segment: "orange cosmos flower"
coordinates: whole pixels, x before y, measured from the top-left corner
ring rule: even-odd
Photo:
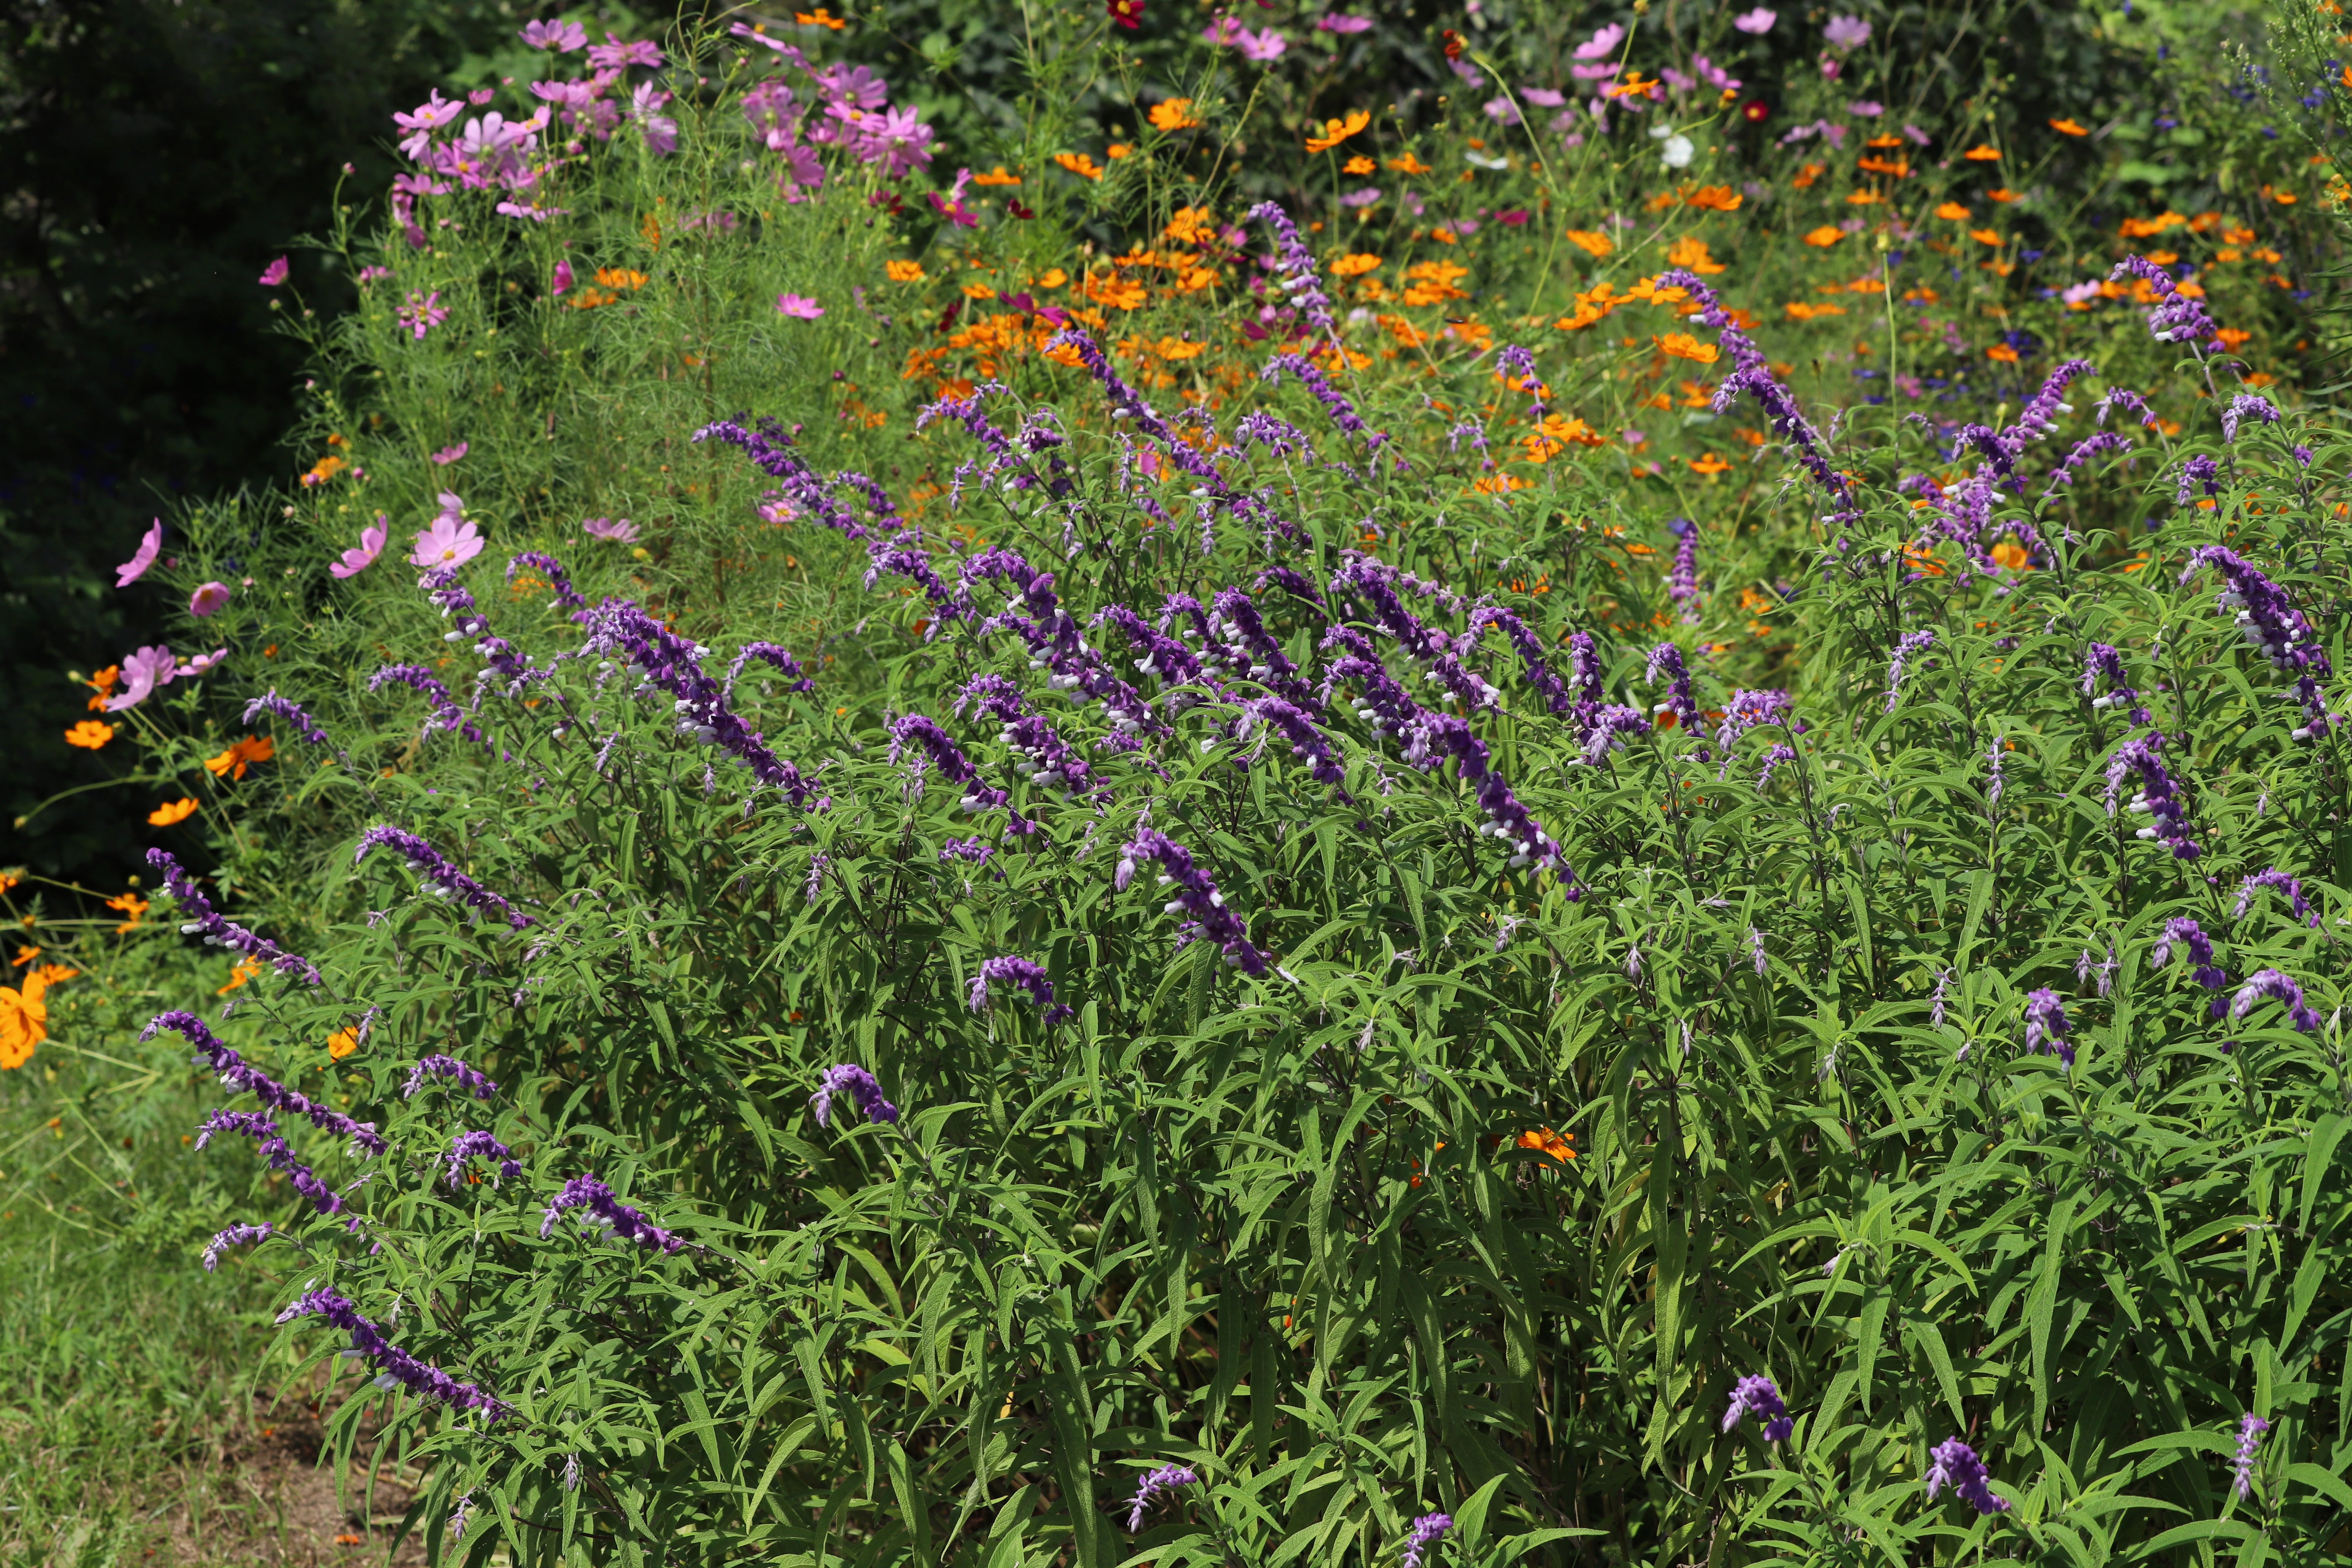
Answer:
[[[1329,150],[1369,126],[1370,120],[1370,112],[1360,110],[1352,110],[1343,120],[1336,119],[1325,121],[1319,135],[1309,134],[1305,146],[1309,153],[1320,153]]]
[[[1054,162],[1068,172],[1086,179],[1098,181],[1102,178],[1104,171],[1090,156],[1081,153],[1061,153],[1054,155]]]
[[[2016,349],[2005,343],[1998,343],[1988,347],[1987,353],[1989,358],[2000,363],[2020,363],[2021,356]]]
[[[149,814],[147,820],[151,826],[161,827],[173,826],[194,814],[199,805],[193,797],[184,797],[179,800],[163,804]]]
[[[264,971],[266,965],[257,958],[248,955],[238,960],[234,966],[227,982],[216,990],[216,994],[224,994],[239,988],[251,979]]]
[[[1570,229],[1565,232],[1565,238],[1596,258],[1604,258],[1612,252],[1614,247],[1609,237],[1599,232]]]
[[[999,163],[990,172],[974,175],[971,184],[980,186],[1019,186],[1022,183],[1021,176],[1008,172],[1003,164]],[[1190,100],[1172,100],[1185,103]]]
[[[1375,173],[1378,165],[1371,158],[1359,154],[1351,157],[1343,164],[1343,172],[1352,175],[1364,175]]]
[[[243,737],[220,753],[205,760],[205,766],[216,776],[232,776],[239,781],[245,776],[248,764],[274,761],[274,737]]]
[[[1379,257],[1363,253],[1354,253],[1340,257],[1329,264],[1329,272],[1338,277],[1353,277],[1372,271],[1382,264]]]
[[[2002,156],[1999,150],[1988,144],[1979,144],[1966,151],[1962,155],[1965,160],[1975,162],[1989,162],[1997,161]]]
[[[150,903],[131,893],[124,893],[106,901],[106,906],[125,915],[125,920],[116,929],[116,934],[126,933],[137,927],[142,921]]]
[[[1732,465],[1709,452],[1698,459],[1685,459],[1687,466],[1695,472],[1704,476],[1712,476],[1728,470]]]
[[[2014,202],[2021,199],[2021,193],[2003,187],[1986,192],[1987,198],[1996,203],[2006,204]]]
[[[1808,246],[1825,249],[1833,246],[1844,237],[1843,232],[1835,226],[1823,225],[1802,236],[1802,242]]]
[[[1703,364],[1715,363],[1719,355],[1717,345],[1701,342],[1688,333],[1672,332],[1661,337],[1654,337],[1654,345],[1664,354]]]
[[[1969,207],[1959,203],[1948,201],[1935,208],[1935,216],[1950,221],[1968,221],[1972,216]]]
[[[2004,243],[2003,238],[1998,231],[1988,228],[1981,228],[1969,230],[1970,237],[1984,245],[1997,247]]]
[[[102,711],[121,675],[119,664],[95,670],[84,683],[89,686],[96,694],[87,704],[91,711]]]
[[[108,744],[116,733],[117,727],[95,721],[85,720],[76,723],[65,732],[66,743],[78,748],[95,751]]]
[[[1708,243],[1695,237],[1684,237],[1670,248],[1667,258],[1671,265],[1702,274],[1717,274],[1727,270],[1726,266],[1712,259]]]
[[[2051,128],[2065,135],[2075,137],[2082,137],[2089,135],[2089,131],[2070,117],[2050,119],[2049,123]]]
[[[1171,133],[1179,131],[1199,127],[1203,122],[1193,111],[1193,100],[1181,97],[1168,99],[1148,110],[1148,121],[1159,131]]]
[[[45,972],[37,971],[26,975],[21,988],[0,987],[0,1069],[17,1069],[31,1058],[38,1043],[47,1037],[45,992],[47,983]]]
[[[1517,1147],[1538,1151],[1559,1162],[1573,1161],[1578,1156],[1573,1148],[1574,1134],[1559,1134],[1548,1126],[1521,1131],[1515,1140]]]
[[[1685,205],[1727,213],[1738,210],[1744,202],[1744,195],[1727,185],[1699,186],[1683,197]]]
[[[1433,166],[1422,163],[1415,154],[1409,152],[1400,157],[1388,160],[1387,165],[1391,171],[1410,175],[1428,174],[1433,172]]]
[[[835,31],[844,30],[846,20],[831,16],[826,7],[821,5],[813,12],[805,13],[795,12],[795,20],[798,25],[821,26]]]

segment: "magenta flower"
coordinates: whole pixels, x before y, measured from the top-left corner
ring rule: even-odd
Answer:
[[[520,35],[528,47],[560,53],[574,52],[587,46],[585,28],[581,24],[556,18],[529,22]]]
[[[779,294],[776,299],[776,307],[779,312],[788,317],[803,320],[816,320],[824,314],[824,309],[814,299],[787,292]]]
[[[1777,12],[1768,8],[1759,6],[1733,19],[1733,26],[1739,31],[1751,36],[1761,36],[1770,31],[1777,21]]]
[[[560,260],[554,268],[551,279],[551,295],[559,297],[570,290],[573,284],[573,274],[568,260]]]
[[[1572,52],[1575,58],[1586,61],[1603,60],[1613,55],[1625,37],[1625,29],[1621,24],[1612,23],[1599,28],[1588,41],[1576,47]]]
[[[410,329],[415,341],[421,342],[431,329],[445,321],[449,313],[448,309],[437,305],[438,293],[436,289],[429,294],[411,290],[404,304],[395,311],[395,320],[402,325]]]
[[[200,654],[180,664],[173,672],[173,679],[193,679],[208,673],[225,659],[228,650],[224,647],[207,654]]]
[[[462,521],[454,510],[441,513],[429,527],[417,532],[414,550],[408,558],[411,564],[427,568],[437,567],[453,568],[471,560],[480,552],[485,543],[472,522]]]
[[[591,518],[583,521],[581,528],[593,538],[624,543],[634,543],[638,537],[635,525],[628,519]]]
[[[207,618],[227,605],[231,596],[231,590],[223,583],[213,581],[203,584],[192,595],[189,604],[190,614],[198,618]]]
[[[138,705],[156,689],[174,679],[176,674],[174,657],[167,647],[153,646],[142,647],[123,660],[122,668],[126,689],[106,701],[105,710],[110,713],[123,711]]]
[[[144,574],[157,559],[163,537],[163,525],[158,518],[142,537],[140,544],[131,559],[118,567],[117,589],[126,587]]]
[[[658,47],[648,40],[623,43],[614,33],[607,32],[607,43],[590,47],[588,56],[590,66],[597,71],[619,71],[634,65],[655,69],[663,64],[664,57]]]
[[[469,444],[461,440],[454,445],[431,454],[431,460],[436,464],[445,467],[464,458],[469,450]]]
[[[1257,63],[1270,63],[1281,58],[1286,50],[1287,39],[1272,26],[1254,34],[1247,29],[1237,29],[1234,41],[1245,59]]]
[[[359,548],[344,550],[340,560],[330,564],[330,573],[339,578],[349,578],[366,569],[377,559],[388,536],[387,518],[379,512],[375,525],[363,528]]]
[[[1317,25],[1319,30],[1344,35],[1356,34],[1370,30],[1375,25],[1371,18],[1339,13],[1328,13],[1319,19]]]
[[[281,256],[264,268],[257,280],[262,286],[276,287],[286,282],[290,271],[287,257]]]

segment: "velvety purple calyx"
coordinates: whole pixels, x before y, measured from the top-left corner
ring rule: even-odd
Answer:
[[[2076,1052],[2069,1036],[2069,1025],[2062,1000],[2053,989],[2042,988],[2030,992],[2025,1009],[2025,1047],[2032,1052],[2045,1052],[2057,1055],[2067,1068],[2074,1067]]]
[[[666,1254],[675,1253],[688,1245],[682,1238],[652,1224],[642,1213],[618,1201],[607,1185],[589,1173],[572,1177],[544,1212],[540,1235],[542,1240],[550,1237],[564,1213],[582,1207],[589,1211],[592,1226],[606,1230],[615,1237]]]
[[[875,1076],[860,1066],[844,1063],[826,1069],[816,1090],[808,1101],[814,1118],[819,1126],[828,1126],[833,1101],[838,1097],[847,1097],[870,1123],[897,1123],[900,1110],[886,1098]]]
[[[508,1406],[474,1384],[458,1382],[445,1372],[419,1359],[392,1342],[378,1326],[361,1315],[352,1301],[329,1289],[312,1289],[296,1300],[275,1321],[281,1325],[303,1317],[319,1316],[350,1335],[352,1352],[380,1369],[379,1385],[405,1388],[417,1395],[445,1403],[461,1410],[480,1410],[493,1423],[511,1412]]]
[[[421,837],[381,824],[363,832],[353,863],[363,861],[375,848],[389,847],[403,855],[410,870],[417,874],[432,894],[466,906],[470,921],[486,910],[506,920],[510,928],[521,931],[536,922],[515,909],[509,900],[479,885]]]
[[[2006,1512],[2011,1502],[1990,1491],[1989,1472],[1974,1450],[1957,1436],[1930,1450],[1930,1465],[1924,1478],[1929,1500],[1933,1501],[1946,1486],[1980,1515]]]
[[[196,1049],[195,1061],[208,1067],[231,1091],[253,1093],[262,1104],[280,1113],[303,1117],[321,1131],[350,1139],[354,1146],[369,1154],[382,1153],[387,1145],[373,1123],[362,1123],[275,1080],[246,1062],[237,1052],[213,1036],[201,1018],[189,1012],[175,1010],[158,1015],[141,1036],[143,1042],[166,1029],[182,1034]]]
[[[1075,1016],[1075,1008],[1056,1003],[1054,985],[1041,966],[1027,959],[1010,955],[989,958],[982,963],[970,987],[968,1001],[971,1011],[981,1012],[989,1006],[992,986],[1010,986],[1027,992],[1040,1008],[1044,1022],[1050,1026]]]
[[[205,944],[224,947],[270,965],[282,973],[298,976],[312,986],[321,984],[321,973],[307,960],[280,949],[277,944],[219,915],[172,854],[160,848],[151,848],[145,856],[149,864],[163,875],[165,889],[189,917],[181,926],[183,935],[201,935]]]
[[[1118,889],[1124,891],[1140,863],[1152,862],[1160,866],[1159,883],[1170,894],[1165,913],[1184,915],[1202,928],[1202,933],[1218,944],[1229,963],[1254,976],[1265,973],[1265,960],[1248,938],[1245,923],[1231,910],[1213,880],[1195,864],[1189,849],[1155,829],[1144,827],[1123,848],[1115,880]]]
[[[1766,1443],[1780,1443],[1793,1431],[1793,1422],[1772,1379],[1762,1375],[1741,1376],[1731,1392],[1729,1404],[1720,1426],[1727,1433],[1739,1426],[1745,1416],[1754,1415],[1763,1421],[1761,1435]]]

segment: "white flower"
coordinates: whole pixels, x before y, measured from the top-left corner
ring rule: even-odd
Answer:
[[[1695,147],[1688,137],[1675,133],[1666,139],[1662,149],[1663,161],[1669,169],[1681,169],[1689,166],[1695,154]]]

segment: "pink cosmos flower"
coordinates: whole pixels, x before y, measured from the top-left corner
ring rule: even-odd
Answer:
[[[537,197],[527,203],[520,203],[510,200],[501,201],[496,205],[495,211],[499,215],[543,223],[558,217],[570,216],[571,209],[544,205]]]
[[[1202,40],[1217,46],[1229,46],[1236,43],[1242,30],[1238,20],[1231,16],[1218,16],[1200,35]]]
[[[287,257],[280,256],[267,266],[259,275],[258,281],[262,286],[274,287],[282,285],[287,279],[290,271]]]
[[[1329,13],[1321,17],[1317,25],[1319,30],[1345,35],[1360,33],[1370,29],[1374,25],[1372,18],[1339,13]]]
[[[447,466],[464,458],[469,450],[469,443],[460,441],[452,446],[431,454],[431,460],[439,466]]]
[[[175,677],[175,658],[167,646],[142,647],[123,660],[121,668],[126,689],[106,701],[105,711],[119,712],[136,706]]]
[[[1876,101],[1864,100],[1849,103],[1848,113],[1856,118],[1874,119],[1882,116],[1885,111],[1884,105]]]
[[[189,602],[190,614],[197,618],[206,618],[226,606],[231,597],[231,590],[223,583],[213,581],[203,584],[194,591]]]
[[[824,314],[824,309],[812,298],[788,293],[782,293],[777,296],[776,306],[779,311],[785,316],[804,320],[816,320]]]
[[[1538,107],[1558,109],[1566,101],[1563,93],[1557,89],[1543,88],[1522,88],[1520,96],[1527,102]]]
[[[388,518],[380,512],[373,526],[363,528],[359,547],[344,551],[340,560],[330,564],[329,571],[338,578],[346,579],[355,575],[373,563],[383,548],[388,535]]]
[[[433,131],[452,122],[463,110],[464,104],[457,100],[444,100],[436,88],[425,102],[408,113],[395,112],[393,117],[397,127],[405,133],[399,144],[404,155],[415,162],[422,162]]]
[[[456,567],[478,556],[486,544],[472,522],[462,521],[454,509],[444,510],[428,528],[415,534],[415,546],[409,558],[410,563],[422,567]],[[445,505],[455,497],[445,497]]]
[[[587,46],[585,28],[579,23],[552,18],[528,23],[520,35],[528,47],[560,53],[574,52]]]
[[[628,519],[591,518],[583,521],[581,526],[585,532],[596,539],[625,543],[634,543],[638,537],[635,524]]]
[[[1760,36],[1770,31],[1777,20],[1777,12],[1765,7],[1759,6],[1733,19],[1733,26],[1739,31],[1753,36]]]
[[[1247,28],[1238,31],[1234,41],[1245,59],[1257,63],[1270,63],[1281,58],[1286,50],[1288,41],[1280,32],[1269,26],[1253,35]]]
[[[180,664],[173,672],[173,679],[194,679],[206,674],[224,660],[228,650],[224,647],[207,654],[200,654]]]
[[[551,279],[551,293],[558,298],[570,290],[574,281],[572,270],[567,259],[557,262]]]
[[[445,321],[449,313],[448,309],[437,306],[438,293],[436,289],[428,295],[415,291],[410,292],[405,304],[395,312],[395,320],[402,325],[412,329],[414,340],[421,342],[431,329]]]
[[[358,275],[358,282],[364,284],[394,276],[393,268],[375,265],[369,265],[362,268]]]
[[[159,554],[163,531],[160,519],[156,519],[142,537],[140,544],[131,560],[118,566],[117,589],[126,587],[144,574],[153,564]]]
[[[1625,29],[1622,25],[1612,23],[1598,29],[1590,40],[1576,47],[1572,52],[1575,58],[1586,61],[1604,59],[1612,56],[1625,37]]]
[[[795,144],[785,153],[788,168],[787,184],[814,190],[822,188],[825,175],[824,167],[815,149],[806,144]]]
[[[1824,28],[1824,37],[1830,45],[1842,50],[1856,49],[1866,44],[1873,33],[1872,24],[1853,16],[1839,16],[1832,17]]]
[[[1904,135],[1916,145],[1925,147],[1930,144],[1933,138],[1916,124],[1906,122],[1903,127]]]
[[[616,35],[607,31],[607,43],[590,47],[587,56],[592,68],[600,70],[619,70],[634,65],[651,68],[660,67],[665,59],[661,52],[651,41],[644,40],[623,43]]]

